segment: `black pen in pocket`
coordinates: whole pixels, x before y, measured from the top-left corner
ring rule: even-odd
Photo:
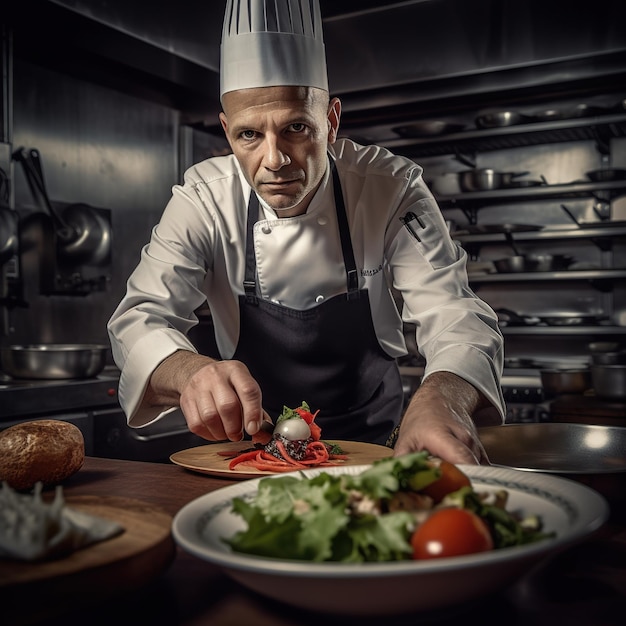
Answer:
[[[416,221],[420,228],[425,228],[425,226],[420,219],[415,213],[411,212],[407,212],[405,215],[399,218],[403,223],[411,236],[417,240],[415,241],[422,242],[419,236],[415,230],[413,223]]]

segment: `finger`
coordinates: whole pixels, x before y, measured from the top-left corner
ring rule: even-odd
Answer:
[[[272,420],[263,410],[262,405],[262,395],[261,390],[257,382],[250,374],[246,367],[242,364],[241,368],[234,371],[231,378],[232,385],[237,395],[240,405],[240,413],[243,427],[248,434],[253,435],[257,433],[261,427],[261,422],[266,419]]]
[[[227,438],[232,441],[240,441],[243,437],[243,431],[242,408],[238,397],[232,388],[222,388],[213,396],[216,409],[215,415],[207,416],[207,419],[211,419],[213,427],[222,430]]]
[[[180,405],[188,425],[189,430],[193,433],[201,437],[210,441],[222,441],[228,438],[224,429],[219,415],[215,409],[211,409],[206,397],[200,406],[196,399],[189,399],[181,397]]]

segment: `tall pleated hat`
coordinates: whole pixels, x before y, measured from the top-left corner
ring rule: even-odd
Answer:
[[[308,86],[328,90],[328,83],[321,14],[318,0],[227,0],[222,36],[220,72],[220,98],[229,91],[260,87],[283,86]]]

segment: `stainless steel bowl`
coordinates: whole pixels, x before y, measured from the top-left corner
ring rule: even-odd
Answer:
[[[87,344],[35,344],[31,345],[16,345],[0,348],[0,367],[4,373],[13,378],[24,379],[68,379],[89,378],[97,375],[104,369],[108,347],[103,345]]]
[[[626,515],[626,427],[581,424],[575,423],[527,423],[479,428],[478,433],[492,464],[527,471],[554,474],[581,482],[593,488],[606,497],[615,515]]]

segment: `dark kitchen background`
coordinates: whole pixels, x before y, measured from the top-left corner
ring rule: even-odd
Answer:
[[[624,398],[603,398],[585,389],[570,394],[548,393],[541,383],[541,369],[588,368],[594,351],[617,353],[626,346],[626,4],[621,0],[599,0],[583,5],[560,0],[439,0],[394,2],[322,0],[331,92],[343,100],[342,134],[360,143],[377,143],[420,162],[457,240],[469,250],[472,287],[500,313],[508,354],[504,389],[509,402],[508,421],[570,420],[610,422],[626,415]],[[105,324],[125,291],[125,283],[182,173],[193,162],[228,151],[219,126],[219,50],[224,2],[98,0],[9,0],[2,12],[2,73],[0,253],[0,338],[2,345],[50,343],[108,344]],[[108,456],[164,460],[170,451],[199,442],[187,433],[180,414],[159,425],[129,434],[116,399],[117,372],[108,354],[103,373],[86,380],[24,382],[4,375],[0,385],[1,427],[23,419],[52,416],[76,421],[88,436],[88,452]],[[64,216],[73,215],[93,236],[76,250],[63,247]],[[402,363],[407,398],[419,382],[421,361],[406,329],[410,354]],[[483,183],[463,172],[485,168],[515,175],[494,187],[467,187]],[[516,256],[549,255],[547,271],[505,267]],[[27,173],[32,164],[40,164],[50,204]],[[210,311],[200,317],[210,327]]]

